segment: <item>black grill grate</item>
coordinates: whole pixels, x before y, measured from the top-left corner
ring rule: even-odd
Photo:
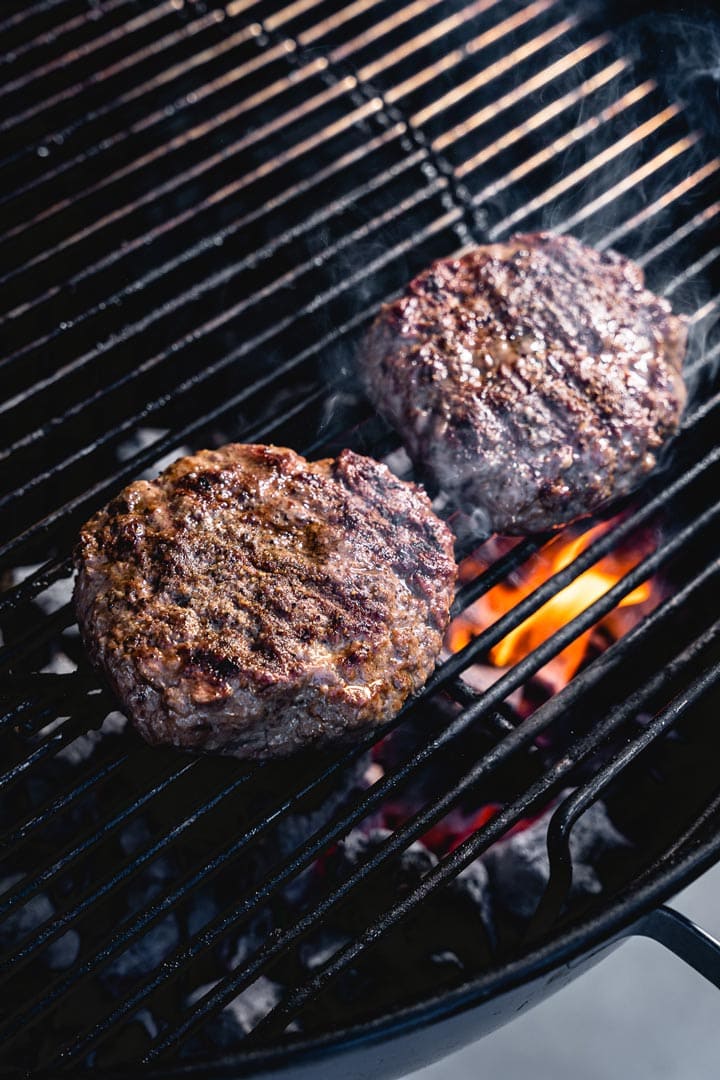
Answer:
[[[1,946],[0,977],[8,1007],[0,1028],[6,1061],[24,1068],[72,1068],[103,1047],[146,1003],[158,1004],[159,1031],[118,1057],[148,1062],[175,1049],[353,894],[382,876],[398,854],[510,761],[529,761],[542,733],[561,730],[553,760],[537,774],[522,767],[502,809],[308,979],[298,976],[281,1003],[251,1034],[255,1043],[289,1040],[284,1030],[329,983],[491,844],[574,780],[577,792],[561,802],[550,827],[551,878],[529,933],[532,942],[557,932],[571,881],[568,836],[579,816],[604,792],[613,789],[635,825],[643,815],[631,793],[649,754],[676,738],[698,770],[692,795],[653,759],[650,770],[659,792],[682,790],[686,799],[643,844],[609,900],[692,839],[716,792],[698,762],[712,758],[714,741],[702,707],[716,688],[718,565],[711,537],[717,528],[716,369],[720,344],[715,327],[718,254],[714,241],[720,161],[657,82],[650,58],[633,55],[626,39],[555,1],[391,4],[385,0],[220,3],[48,0],[5,6],[0,228],[7,255],[0,282],[3,322],[2,507],[5,592],[0,597],[3,770],[0,780],[5,866],[23,872],[0,896],[0,929],[35,898],[51,895],[54,912]],[[52,591],[70,576],[69,548],[78,525],[118,488],[169,453],[223,439],[272,440],[321,453],[345,444],[380,456],[396,448],[396,440],[351,392],[352,350],[377,305],[432,259],[480,241],[546,225],[641,258],[653,286],[690,314],[694,342],[687,368],[694,392],[674,454],[608,532],[440,667],[387,733],[443,700],[460,710],[387,773],[180,941],[163,963],[137,976],[114,1001],[95,993],[97,973],[209,884],[237,870],[281,821],[315,803],[379,738],[278,782],[274,771],[147,751],[132,740],[102,740],[90,758],[54,772],[58,752],[101,723],[113,706],[72,635],[73,609]],[[205,971],[212,953],[331,845],[474,731],[484,732],[485,749],[311,911],[286,923],[191,1007],[181,996],[188,975]],[[459,677],[531,613],[642,527],[655,529],[655,547],[610,590],[480,695]],[[509,695],[648,577],[662,571],[669,595],[652,614],[517,727],[503,709]],[[525,540],[457,593],[456,615],[523,564],[548,538]],[[127,912],[116,899],[169,852],[180,853],[176,878]],[[79,927],[80,953],[67,970],[40,973],[38,956]],[[154,834],[123,856],[112,846],[123,827],[151,812]],[[77,667],[65,673],[41,670],[58,651]],[[567,730],[567,718],[588,716],[596,723]],[[464,536],[458,552],[468,554],[481,537]],[[255,804],[264,783],[276,793]]]

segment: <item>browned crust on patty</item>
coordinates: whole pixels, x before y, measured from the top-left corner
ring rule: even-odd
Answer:
[[[543,233],[514,236],[509,242],[477,248],[458,258],[438,261],[412,281],[403,297],[383,308],[370,331],[361,357],[368,393],[382,414],[399,430],[413,460],[463,508],[484,511],[490,530],[511,533],[533,532],[560,525],[593,510],[608,499],[628,493],[655,464],[660,446],[677,428],[686,395],[681,373],[686,339],[686,321],[672,313],[668,302],[645,289],[642,269],[614,252],[599,253],[571,237]]]
[[[287,448],[233,444],[180,459],[152,482],[138,480],[83,526],[75,555],[78,574],[74,596],[81,631],[93,661],[102,668],[136,726],[148,741],[260,757],[285,755],[307,745],[326,743],[389,719],[432,672],[448,619],[455,578],[452,537],[419,487],[399,481],[384,465],[346,450],[337,458],[311,463]]]

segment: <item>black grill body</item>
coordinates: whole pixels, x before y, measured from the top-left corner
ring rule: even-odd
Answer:
[[[335,1076],[337,1050],[359,1051],[342,1066],[351,1075],[400,1075],[490,1029],[580,972],[629,932],[648,932],[680,948],[656,906],[717,857],[717,426],[719,160],[705,56],[716,24],[708,11],[684,16],[682,42],[692,42],[693,67],[682,66],[675,12],[493,0],[423,3],[234,0],[230,3],[40,0],[4,5],[0,225],[7,255],[2,271],[2,635],[0,976],[2,1065],[10,1075],[51,1075],[83,1068],[100,1075],[250,1075],[293,1068]],[[424,690],[388,728],[401,747],[393,766],[370,788],[356,783],[377,735],[351,751],[250,771],[235,762],[151,751],[118,723],[113,700],[85,659],[69,600],[70,550],[79,525],[114,492],[169,455],[230,440],[275,442],[317,457],[347,446],[404,465],[395,436],[372,413],[354,381],[354,351],[373,312],[434,258],[520,230],[553,228],[640,259],[651,285],[690,317],[689,402],[681,433],[643,490],[602,516],[614,524],[573,561],[437,669]],[[550,877],[534,916],[503,949],[456,973],[402,984],[386,943],[439,903],[445,886],[518,823],[558,800],[548,831]],[[649,533],[654,542],[618,584],[480,695],[460,677],[522,620],[620,544]],[[661,605],[520,724],[505,701],[552,657],[652,574],[664,583]],[[357,825],[418,783],[424,792],[384,844],[303,912],[287,905],[288,888]],[[502,809],[389,904],[382,889],[405,849],[465,800],[485,791]],[[599,799],[606,800],[632,851],[602,868],[602,893],[568,903],[574,868],[568,844],[577,823]],[[278,977],[285,994],[240,1046],[192,1049],[202,1027],[266,971]],[[549,538],[526,540],[458,591],[456,614],[523,565]],[[355,911],[349,938],[312,973],[297,965],[298,948],[348,908]],[[375,963],[390,996],[342,999],[343,979]],[[255,946],[233,967],[226,960],[249,925]],[[685,928],[703,965],[716,972],[711,946]],[[466,528],[457,539],[459,558],[485,538]]]

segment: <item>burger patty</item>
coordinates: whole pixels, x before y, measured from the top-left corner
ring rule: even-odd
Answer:
[[[427,496],[416,486],[398,480],[384,465],[346,450],[337,458],[310,463],[288,448],[233,444],[179,459],[153,481],[134,482],[83,527],[76,550],[75,603],[82,635],[93,660],[104,672],[140,733],[151,743],[219,751],[249,758],[278,757],[370,728],[390,719],[433,670],[448,619],[456,573],[451,532],[433,513]]]
[[[398,429],[415,464],[462,509],[479,511],[489,532],[520,534],[550,529],[591,511],[610,498],[628,493],[655,464],[659,447],[677,428],[686,395],[681,373],[686,340],[686,322],[672,313],[668,302],[645,289],[642,269],[614,252],[599,253],[570,237],[544,233],[513,236],[509,241],[478,248],[458,258],[438,261],[412,281],[403,297],[383,308],[367,336],[361,360],[368,393],[380,412]]]

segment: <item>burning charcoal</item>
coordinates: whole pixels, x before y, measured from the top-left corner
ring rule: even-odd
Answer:
[[[278,854],[285,858],[295,850],[313,834],[327,824],[337,813],[353,792],[364,786],[364,776],[370,763],[370,755],[364,755],[338,776],[336,786],[329,792],[324,792],[322,798],[317,805],[311,806],[308,812],[289,815],[283,819],[276,832],[276,842],[279,846]]]
[[[243,965],[267,940],[274,928],[273,918],[268,908],[260,910],[251,920],[250,924],[243,927],[243,931],[230,948],[223,947],[223,953],[228,970],[234,970]]]
[[[446,889],[458,911],[457,926],[464,939],[465,917],[460,918],[461,908],[468,909],[470,926],[478,914],[491,942],[494,941],[491,891],[487,869],[482,861],[476,860],[447,885]],[[465,948],[461,945],[460,949],[461,955],[469,943],[465,942]]]
[[[350,938],[343,934],[333,931],[324,929],[301,945],[298,951],[299,960],[306,972],[311,973],[325,964],[335,953],[339,949],[349,942]]]
[[[181,1057],[190,1057],[207,1054],[209,1048],[217,1051],[237,1049],[241,1039],[253,1029],[256,1025],[283,997],[282,986],[261,975],[257,980],[224,1008],[220,1014],[208,1020],[197,1035],[186,1044],[181,1051]],[[188,996],[187,1005],[191,1006],[212,990],[217,982],[201,985]]]
[[[313,835],[331,821],[345,804],[359,791],[367,787],[366,774],[370,765],[370,754],[364,754],[321,786],[303,805],[304,812],[285,815],[267,838],[252,848],[252,878],[258,881],[281,861],[287,859]],[[282,791],[288,783],[298,784],[308,760],[301,757],[293,768],[292,776],[288,776],[286,763],[280,763],[265,770],[266,781],[273,786],[272,804],[276,803],[278,791]],[[313,877],[313,867],[288,883],[283,893],[288,903],[292,906],[301,904]],[[321,772],[324,766],[323,760],[316,752],[309,764],[308,778]],[[327,757],[328,765],[333,757]]]
[[[142,817],[136,817],[120,831],[118,839],[123,853],[128,856],[132,856],[142,848],[148,845],[151,839],[151,833],[149,825],[146,819]]]
[[[60,675],[71,674],[78,669],[75,662],[68,657],[62,650],[57,649],[53,649],[49,660],[40,670],[41,673],[60,674]]]
[[[204,928],[219,911],[219,906],[216,898],[212,890],[206,889],[194,893],[189,904],[186,919],[186,926],[187,936],[192,936]]]
[[[180,937],[177,921],[173,914],[164,918],[139,939],[135,939],[130,947],[113,960],[104,973],[104,980],[110,984],[110,980],[131,980],[148,974],[157,968],[171,951],[178,945]]]
[[[3,950],[16,947],[19,941],[46,922],[54,915],[56,909],[49,897],[43,893],[35,894],[23,907],[14,909],[0,924],[0,948]],[[71,966],[76,960],[79,950],[80,940],[78,935],[74,930],[70,930],[48,946],[44,953],[44,957],[50,970],[63,970]],[[23,879],[24,875],[20,873],[14,873],[0,879],[0,896],[6,892]]]
[[[426,875],[425,874],[437,864],[437,859],[422,843],[416,842],[401,854],[399,862],[393,869],[393,875],[398,891],[404,894]],[[389,830],[375,829],[367,834],[358,829],[351,832],[340,847],[343,859],[349,870],[355,869],[360,863],[365,861],[380,844],[391,835]]]
[[[470,974],[487,965],[490,958],[488,923],[490,912],[486,872],[481,863],[471,867],[449,885],[437,891],[409,917],[387,933],[369,953],[335,983],[332,1000],[326,995],[303,1015],[303,1027],[309,1030],[327,1023],[328,1008],[340,1019],[349,1014],[365,1013],[371,1004],[374,1011],[397,1000],[398,987],[405,987],[414,997],[456,981],[459,970]],[[298,951],[299,963],[306,973],[317,969],[341,946],[366,928],[368,921],[395,907],[438,864],[438,859],[423,843],[415,842],[382,873],[357,888],[351,900],[341,906],[318,936],[309,939]],[[355,830],[324,859],[321,873],[316,876],[315,894],[305,898],[308,908],[367,859],[390,834],[386,829]]]
[[[116,451],[118,459],[122,462],[127,461],[160,440],[169,433],[167,429],[142,426],[137,429],[125,440],[118,444]],[[145,470],[140,473],[137,478],[149,480],[154,479],[158,473],[167,467],[179,457],[186,455],[192,452],[187,446],[180,446],[164,456],[160,457]]]
[[[529,827],[499,842],[484,856],[495,903],[518,918],[527,919],[533,915],[549,879],[549,862],[546,842],[547,828],[557,803]],[[604,804],[599,802],[592,805],[576,824],[571,833],[570,846],[573,868],[572,896],[596,894],[603,889],[595,869],[598,859],[606,853],[628,845],[628,841],[620,834],[610,820]],[[564,792],[561,799],[571,793]]]
[[[58,752],[56,757],[70,765],[78,765],[90,758],[100,743],[109,736],[120,735],[127,725],[127,719],[121,712],[113,711],[106,716],[99,730],[91,730],[74,740]]]
[[[151,1012],[147,1009],[143,1009],[133,1016],[130,1021],[112,1032],[109,1038],[103,1041],[101,1045],[86,1058],[86,1065],[90,1068],[111,1067],[123,1062],[135,1061],[142,1057],[158,1033],[158,1026]]]
[[[73,593],[74,577],[68,576],[54,581],[32,599],[45,615],[51,614],[70,602]],[[41,564],[14,567],[10,574],[11,579],[10,584],[17,585],[41,568]]]
[[[104,973],[104,977],[112,987],[115,980],[131,979],[148,974],[160,965],[169,952],[177,946],[180,940],[180,930],[177,916],[174,912],[163,918],[139,939],[135,939],[127,949],[113,960]],[[172,859],[161,857],[153,860],[128,890],[127,899],[128,914],[133,914],[154,901],[166,890],[176,871]],[[125,827],[118,838],[124,854],[132,856],[150,843],[151,835],[148,824],[144,819],[138,818]]]

